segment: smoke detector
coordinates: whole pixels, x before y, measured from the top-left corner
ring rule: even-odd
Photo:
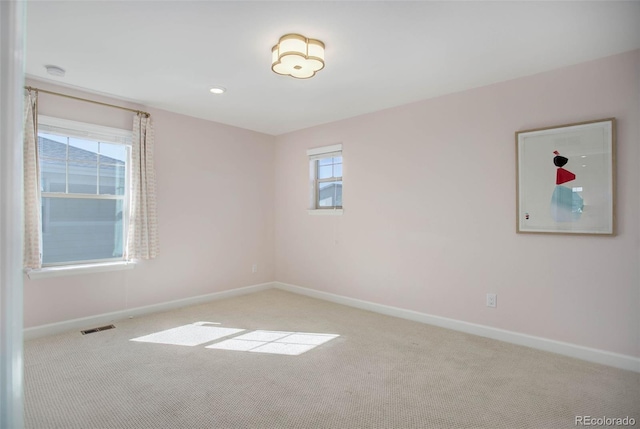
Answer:
[[[59,77],[64,77],[66,72],[65,70],[60,67],[53,65],[46,65],[44,66],[48,74]]]

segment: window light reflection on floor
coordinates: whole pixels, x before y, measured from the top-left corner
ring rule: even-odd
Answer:
[[[207,343],[234,334],[245,331],[244,329],[226,328],[214,326],[217,323],[207,322],[197,322],[195,323],[186,325],[158,332],[148,335],[132,339],[130,341],[177,345],[188,346],[195,346]]]
[[[258,330],[241,335],[207,346],[208,349],[219,349],[224,350],[247,351],[257,353],[265,353],[289,355],[299,355],[312,349],[339,336],[334,334],[307,333],[301,332],[267,331]]]
[[[217,327],[218,323],[208,322],[198,322],[158,332],[132,339],[129,341],[186,346],[196,346],[217,341],[205,348],[210,349],[241,351],[287,355],[299,355],[340,336],[335,334],[330,334],[299,332],[258,330],[249,332],[219,341],[220,339],[244,332],[244,329]]]

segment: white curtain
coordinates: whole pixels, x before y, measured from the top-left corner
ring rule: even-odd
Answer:
[[[131,178],[131,198],[130,217],[127,238],[127,250],[126,255],[127,259],[151,259],[157,256],[159,248],[157,228],[156,195],[156,186],[153,153],[153,128],[150,116],[139,113],[134,117],[132,147]]]
[[[37,92],[28,91],[25,97],[24,128],[24,158],[23,162],[24,180],[24,259],[23,263],[25,268],[36,269],[41,267],[41,208],[38,151],[37,126]]]

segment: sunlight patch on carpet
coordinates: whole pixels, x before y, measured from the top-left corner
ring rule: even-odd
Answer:
[[[154,333],[144,336],[132,339],[130,341],[165,344],[187,346],[195,346],[210,342],[218,339],[244,331],[244,329],[214,327],[212,322],[197,322],[195,323],[186,325]]]
[[[211,349],[246,351],[257,353],[264,353],[288,355],[299,355],[340,336],[335,334],[328,334],[278,331],[266,331],[258,330],[234,337],[235,338],[225,340],[206,347],[206,348]]]

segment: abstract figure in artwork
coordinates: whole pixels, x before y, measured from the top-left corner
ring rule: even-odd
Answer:
[[[554,151],[555,156],[552,161],[557,168],[556,177],[556,186],[551,199],[551,216],[557,222],[574,222],[579,220],[583,211],[584,206],[583,199],[580,195],[571,188],[561,185],[565,183],[570,182],[576,179],[575,174],[563,168],[568,162],[568,158],[561,156],[558,151]]]

